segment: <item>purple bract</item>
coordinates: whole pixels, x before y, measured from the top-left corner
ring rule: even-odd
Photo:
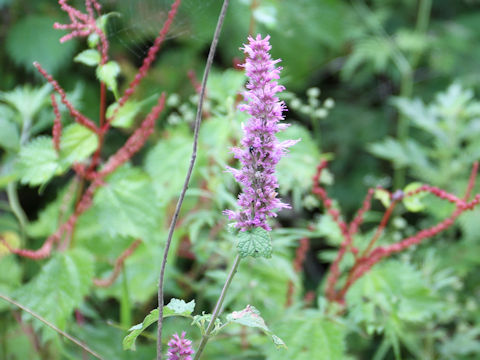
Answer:
[[[169,348],[167,354],[167,360],[192,360],[191,354],[192,355],[195,353],[191,346],[192,341],[185,338],[186,333],[183,331],[181,337],[178,336],[178,334],[174,334],[168,343]]]
[[[236,221],[235,226],[243,231],[256,227],[261,227],[268,231],[271,229],[267,222],[267,217],[276,217],[276,211],[290,207],[277,197],[278,182],[275,173],[275,167],[279,160],[286,152],[287,148],[295,144],[299,140],[278,141],[275,134],[288,127],[288,124],[280,124],[279,121],[284,120],[283,113],[286,109],[284,102],[279,100],[276,94],[284,90],[283,86],[277,83],[281,67],[274,66],[281,60],[272,60],[269,52],[271,48],[268,35],[263,39],[258,34],[256,38],[248,37],[249,43],[242,48],[246,55],[246,60],[244,66],[249,81],[246,86],[247,90],[243,94],[246,103],[239,106],[240,110],[248,113],[250,117],[244,128],[244,137],[241,142],[242,148],[232,148],[233,156],[241,161],[242,166],[240,170],[228,167],[229,170],[242,187],[242,191],[238,198],[239,211],[227,210],[223,212],[231,219]]]

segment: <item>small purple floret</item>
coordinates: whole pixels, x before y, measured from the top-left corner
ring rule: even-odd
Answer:
[[[181,337],[178,336],[178,334],[174,334],[168,343],[169,348],[167,354],[167,360],[192,360],[192,356],[190,356],[194,354],[194,350],[191,348],[192,341],[185,338],[186,333],[183,331]]]
[[[272,230],[267,222],[267,217],[276,217],[276,211],[290,206],[280,201],[277,195],[278,182],[275,173],[275,167],[281,157],[285,155],[287,148],[295,144],[299,140],[291,140],[279,142],[275,134],[290,125],[278,123],[284,119],[283,113],[286,109],[284,102],[279,100],[276,94],[284,90],[283,86],[277,83],[281,67],[274,66],[282,60],[272,60],[269,52],[271,48],[268,35],[263,39],[258,34],[256,38],[248,37],[249,43],[242,48],[246,55],[246,60],[244,66],[249,81],[246,86],[247,90],[243,94],[245,103],[239,106],[240,110],[246,112],[251,116],[244,128],[244,137],[241,142],[242,148],[233,148],[232,152],[242,165],[241,169],[228,168],[242,187],[242,191],[238,198],[239,211],[227,210],[223,212],[231,219],[236,221],[235,226],[243,231],[256,227],[261,227],[268,231]]]

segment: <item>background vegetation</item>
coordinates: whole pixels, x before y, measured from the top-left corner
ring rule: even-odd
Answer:
[[[236,0],[231,2],[209,83],[195,171],[175,234],[166,274],[166,297],[196,301],[195,314],[210,312],[223,285],[236,243],[222,210],[234,206],[238,188],[224,166],[234,163],[229,148],[239,141],[245,115],[235,110],[246,78],[236,65],[243,60],[240,48],[249,33],[271,34],[272,57],[282,59],[282,82],[286,87],[287,121],[293,124],[283,135],[286,139],[303,138],[278,167],[281,196],[293,205],[291,210],[280,213],[272,234],[274,249],[272,259],[250,259],[241,264],[224,306],[230,311],[239,310],[252,303],[260,312],[271,330],[286,342],[288,350],[276,349],[270,339],[255,328],[228,326],[209,344],[204,354],[206,359],[478,359],[480,355],[480,248],[478,210],[463,214],[452,228],[378,264],[348,290],[344,312],[332,311],[325,298],[326,274],[342,240],[339,230],[312,192],[312,179],[322,158],[332,164],[321,180],[349,221],[361,205],[368,188],[381,186],[392,191],[427,183],[463,197],[473,162],[480,158],[480,103],[477,96],[480,82],[480,2],[473,0],[386,0],[358,1],[322,0]],[[109,132],[102,149],[102,159],[108,159],[128,138],[164,90],[167,95],[165,108],[148,143],[132,159],[107,177],[107,185],[95,191],[92,207],[79,217],[65,247],[55,247],[48,258],[34,260],[13,254],[7,247],[37,249],[71,214],[89,180],[79,178],[71,168],[74,163],[88,162],[98,145],[96,137],[75,123],[62,104],[63,133],[58,158],[51,144],[54,115],[49,101],[52,90],[31,64],[36,60],[60,82],[74,105],[90,118],[98,119],[100,91],[94,69],[72,59],[88,47],[85,41],[75,40],[59,44],[62,33],[51,24],[68,20],[55,1],[0,0],[0,236],[10,246],[0,245],[0,290],[89,345],[106,359],[152,359],[155,353],[153,324],[137,341],[135,352],[121,348],[130,327],[141,322],[156,305],[157,281],[167,230],[188,166],[196,101],[195,81],[201,77],[221,2],[184,0],[166,42],[126,113]],[[105,0],[102,12],[111,13],[106,26],[112,57],[120,66],[119,89],[126,88],[166,18],[170,0]],[[25,313],[0,301],[0,359],[88,359],[86,354]],[[396,208],[379,244],[392,244],[449,216],[454,205],[426,195]],[[355,240],[365,249],[389,203],[379,191],[375,202]],[[190,324],[192,319],[172,318],[165,320],[165,337],[184,330],[196,342],[201,334]],[[124,263],[111,285],[98,287],[93,280],[108,279],[119,256],[137,240],[141,240]],[[354,257],[346,257],[340,269],[350,268]],[[108,104],[115,102],[114,93],[108,92]]]

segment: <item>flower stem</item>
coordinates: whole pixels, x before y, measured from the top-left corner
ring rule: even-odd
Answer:
[[[239,254],[235,259],[231,269],[228,275],[225,283],[221,293],[218,299],[213,312],[212,317],[204,335],[203,335],[198,349],[195,354],[194,360],[199,360],[202,353],[206,345],[210,338],[210,335],[215,325],[215,322],[219,315],[224,300],[229,287],[238,268],[241,259]]]
[[[173,235],[180,211],[191,177],[197,154],[199,130],[202,118],[203,107],[203,103],[205,96],[207,79],[212,65],[214,56],[229,3],[229,0],[224,0],[208,55],[201,86],[198,103],[194,129],[194,137],[192,153],[189,166],[179,198],[177,202],[176,208],[170,224],[167,240],[165,245],[159,278],[158,293],[158,302],[159,316],[157,334],[157,360],[162,360],[162,337],[163,317],[164,295],[164,280],[166,264],[169,250]]]

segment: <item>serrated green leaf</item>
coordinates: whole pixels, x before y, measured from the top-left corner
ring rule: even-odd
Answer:
[[[99,221],[103,228],[107,230],[112,237],[116,235],[138,237],[145,241],[151,240],[159,225],[159,213],[160,207],[153,194],[153,190],[150,177],[138,168],[132,168],[127,165],[120,168],[107,178],[107,184],[98,190],[94,198],[94,203],[97,208],[99,216]]]
[[[235,311],[232,313],[227,315],[227,321],[237,323],[249,327],[255,328],[259,328],[266,332],[270,332],[270,329],[266,325],[264,319],[260,316],[260,312],[253,306],[247,304],[247,307],[240,311]]]
[[[146,316],[143,322],[134,326],[129,329],[130,333],[123,339],[123,349],[136,350],[135,342],[138,336],[148,327],[152,324],[158,321],[159,313],[158,309],[154,309]],[[168,304],[164,306],[163,315],[164,318],[168,317],[175,316],[191,317],[191,313],[194,311],[195,305],[195,301],[193,300],[187,303],[183,300],[173,298]]]
[[[12,122],[0,117],[0,147],[2,147],[9,150],[18,151],[20,143],[19,131],[16,125]]]
[[[81,304],[84,298],[88,293],[94,273],[94,266],[92,257],[84,251],[78,250],[70,250],[63,253],[56,253],[42,268],[39,274],[24,286],[14,293],[14,297],[23,305],[37,313],[53,323],[61,329],[65,329],[71,317],[72,311]],[[43,328],[44,324],[34,321],[33,324],[35,328]],[[23,314],[24,318],[28,319],[32,318],[27,314]],[[55,333],[49,332],[50,336]]]
[[[60,154],[62,161],[65,161],[69,165],[86,159],[98,148],[98,138],[96,134],[80,124],[74,123],[65,128],[62,134],[60,142]]]
[[[77,62],[82,63],[88,66],[95,66],[99,64],[101,59],[100,53],[96,50],[92,49],[87,49],[78,54],[74,59]]]
[[[237,236],[239,237],[237,248],[241,257],[244,258],[248,256],[257,257],[261,257],[270,258],[272,254],[273,249],[269,232],[262,228],[258,227],[242,232],[239,232]]]
[[[150,150],[146,158],[145,164],[145,168],[153,180],[153,185],[158,199],[163,203],[167,203],[172,197],[177,196],[183,185],[189,164],[192,148],[192,138],[181,132],[174,132],[169,138],[163,139]],[[198,164],[200,159],[196,159]]]
[[[188,303],[187,303],[183,300],[174,298],[165,306],[164,311],[164,317],[173,316],[189,316],[194,311],[195,305],[195,301],[193,300]]]
[[[48,96],[51,90],[51,85],[47,83],[39,88],[34,88],[29,85],[19,86],[8,92],[0,92],[0,100],[4,101],[10,107],[20,114],[20,117],[14,117],[10,118],[7,113],[6,119],[11,120],[17,120],[21,125],[25,122],[31,122],[43,107],[48,104],[49,96]],[[2,115],[6,115],[2,110]],[[24,105],[28,103],[28,107]]]
[[[268,335],[270,335],[274,344],[278,347],[286,348],[286,346],[282,339],[272,333],[272,332],[267,326],[259,311],[253,306],[247,305],[245,309],[228,314],[226,318],[228,322],[236,323],[245,326],[253,328],[258,328]]]
[[[298,311],[290,317],[284,318],[276,331],[288,345],[287,351],[280,351],[273,349],[265,348],[268,360],[309,360],[313,359],[324,360],[340,360],[344,359],[345,344],[344,338],[346,334],[340,325],[332,321],[327,319],[318,310],[306,310],[304,311]]]
[[[0,254],[0,292],[4,294],[10,294],[21,285],[21,281],[23,269],[20,265],[17,258],[12,254],[4,256],[4,254]],[[5,301],[0,301],[0,311],[7,310],[9,306]]]
[[[425,192],[409,196],[404,196],[402,201],[407,210],[411,212],[419,212],[425,209],[425,204],[422,203],[421,200],[426,194]],[[424,184],[417,182],[412,182],[405,187],[403,191],[405,195],[406,194],[414,191],[421,187]]]
[[[96,71],[98,79],[102,82],[104,82],[107,86],[114,94],[118,99],[117,81],[117,77],[120,72],[120,66],[114,61],[110,61],[105,64],[98,66]]]
[[[58,157],[53,146],[51,137],[39,137],[22,147],[19,156],[19,161],[17,167],[23,184],[28,184],[32,186],[42,185],[48,182],[53,176],[62,172],[62,169],[58,160]]]

